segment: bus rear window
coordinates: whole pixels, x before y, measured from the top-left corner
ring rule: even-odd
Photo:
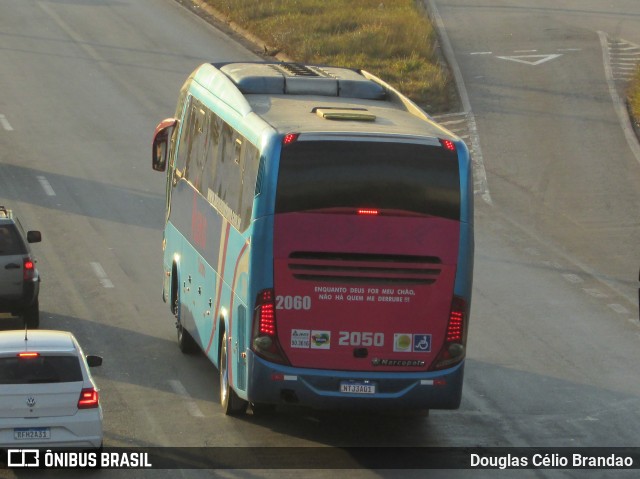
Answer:
[[[459,220],[460,216],[460,184],[457,154],[438,146],[410,143],[363,141],[297,141],[283,146],[280,163],[276,201],[276,213],[307,211],[332,208],[370,208],[402,211]]]

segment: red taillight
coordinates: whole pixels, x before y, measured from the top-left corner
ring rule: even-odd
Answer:
[[[276,316],[275,295],[273,289],[267,289],[260,292],[257,297],[254,313],[254,321],[251,345],[252,350],[259,356],[270,361],[283,364],[289,364],[288,360],[280,345],[277,335],[277,325]]]
[[[29,280],[34,278],[35,272],[35,264],[32,260],[28,259],[24,259],[23,266],[23,274],[24,280]]]
[[[39,357],[39,353],[35,352],[21,352],[16,355],[20,358],[24,359],[35,358]]]
[[[454,296],[452,303],[445,336],[445,340],[439,353],[436,359],[431,365],[430,370],[438,370],[453,366],[463,360],[465,356],[465,317],[467,313],[467,304],[461,297]]]
[[[260,334],[275,336],[276,332],[275,311],[275,304],[272,290],[266,290],[261,293],[259,301],[258,330]]]
[[[81,392],[79,400],[77,405],[78,409],[84,409],[95,408],[99,406],[99,395],[98,391],[94,388],[84,388]]]
[[[294,142],[298,139],[299,135],[298,133],[289,133],[291,134],[286,134],[283,139],[283,143],[284,145],[288,145]]]
[[[456,149],[455,143],[453,141],[445,139],[440,139],[440,142],[442,146],[446,149],[450,151],[455,151]]]
[[[445,341],[450,342],[458,342],[462,341],[463,327],[464,311],[460,310],[452,310],[451,312],[447,329],[447,333]]]
[[[362,215],[375,216],[379,214],[379,210],[375,209],[370,209],[362,208],[357,210],[358,215]]]

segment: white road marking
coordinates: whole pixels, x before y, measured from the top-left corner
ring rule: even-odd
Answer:
[[[103,287],[108,288],[114,288],[114,285],[108,277],[106,273],[100,263],[96,262],[91,262],[90,264],[95,274],[98,278]]]
[[[459,124],[464,123],[468,120],[464,119],[460,119],[458,120],[448,120],[450,121],[439,122],[440,125],[446,125],[444,126]]]
[[[618,94],[614,76],[611,64],[611,58],[608,47],[608,40],[606,32],[598,31],[598,33],[603,53],[603,61],[605,70],[605,74],[610,94],[616,112],[628,144],[637,161],[640,163],[640,146],[633,127],[631,124],[625,103]]]
[[[514,50],[514,53],[531,53],[539,51],[536,49],[530,49],[532,50]]]
[[[191,397],[182,383],[178,380],[169,380],[168,383],[175,393],[182,397],[184,401],[185,406],[190,415],[196,417],[204,417],[204,415],[196,403]]]
[[[6,118],[5,115],[0,114],[0,123],[5,131],[13,131],[13,128],[9,122]]]
[[[608,295],[594,288],[583,288],[583,291],[595,298],[602,299],[608,297]]]
[[[494,53],[490,51],[484,51],[482,52],[471,52],[470,55],[490,55]]]
[[[583,279],[577,275],[576,274],[566,273],[567,274],[562,274],[563,278],[569,282],[573,284],[578,284],[583,282]]]
[[[103,70],[109,74],[112,80],[120,84],[120,86],[130,92],[136,97],[136,101],[143,104],[144,107],[153,109],[157,107],[141,93],[140,89],[133,83],[126,80],[114,67],[114,63],[108,60],[100,54],[96,49],[91,46],[91,42],[84,38],[67,24],[63,20],[55,11],[55,6],[52,8],[49,4],[52,2],[38,1],[35,3],[78,45],[75,45],[85,51]]]
[[[37,178],[43,189],[48,196],[56,196],[56,194],[52,187],[46,178],[47,177],[41,176],[37,176]]]
[[[470,135],[471,151],[473,164],[474,178],[474,193],[480,195],[487,204],[493,205],[489,190],[482,152],[480,146],[479,137],[474,115],[471,109],[471,105],[462,74],[456,59],[455,53],[452,46],[443,22],[434,0],[429,0],[425,4],[429,11],[439,33],[441,38],[441,44],[449,63],[461,100],[463,111],[467,116]]]
[[[554,59],[559,58],[563,54],[543,54],[539,55],[530,55],[508,56],[497,56],[497,58],[505,60],[517,62],[526,64],[536,66]]]
[[[613,304],[608,304],[607,306],[617,313],[620,314],[628,314],[630,313],[627,308],[620,304],[615,303]]]

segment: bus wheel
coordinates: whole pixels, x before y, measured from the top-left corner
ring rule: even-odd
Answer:
[[[179,348],[183,354],[192,354],[198,351],[198,346],[196,342],[191,335],[182,325],[180,321],[176,321],[177,335],[177,340]]]
[[[223,410],[226,415],[237,415],[246,411],[247,402],[239,398],[229,383],[228,374],[227,337],[226,332],[224,332],[221,344],[219,368],[220,380],[220,399]]]
[[[180,304],[178,298],[178,294],[177,273],[175,267],[172,272],[171,291],[171,311],[174,316],[176,321],[177,339],[178,346],[182,353],[187,354],[192,354],[198,351],[198,345],[191,335],[183,326],[180,320]]]

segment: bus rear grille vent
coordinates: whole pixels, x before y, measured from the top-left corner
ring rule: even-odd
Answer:
[[[288,266],[294,278],[302,280],[338,283],[385,284],[408,284],[427,285],[435,283],[441,271],[440,267],[441,261],[438,257],[424,256],[377,254],[344,253],[306,252],[295,252],[290,254]]]

